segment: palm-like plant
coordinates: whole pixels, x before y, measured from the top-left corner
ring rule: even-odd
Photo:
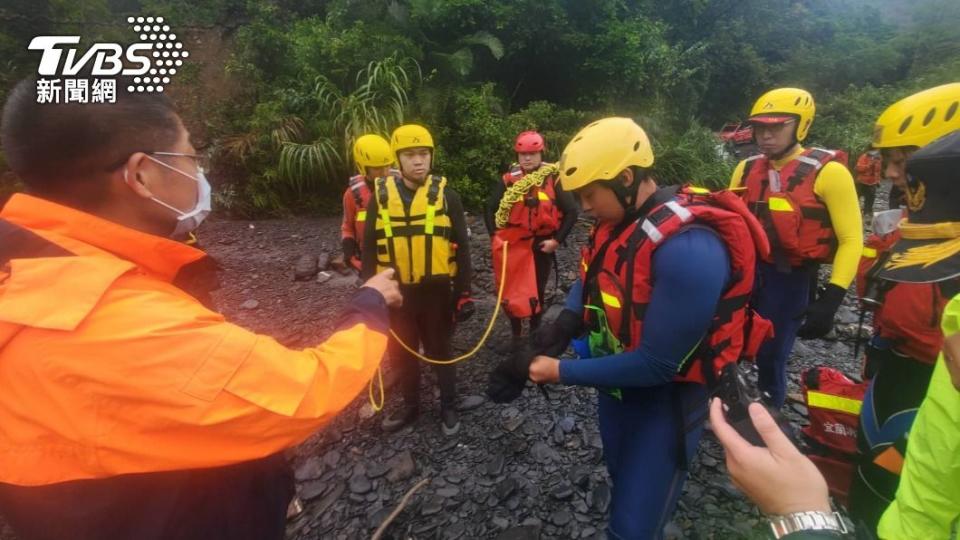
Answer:
[[[382,60],[372,62],[357,74],[355,88],[348,92],[343,91],[324,76],[317,77],[315,88],[316,97],[320,106],[320,114],[330,119],[335,131],[341,135],[343,140],[343,158],[347,161],[351,142],[357,137],[366,133],[388,134],[391,128],[403,123],[404,113],[408,103],[408,90],[412,83],[419,81],[421,76],[418,63],[409,59],[401,61],[393,55]]]

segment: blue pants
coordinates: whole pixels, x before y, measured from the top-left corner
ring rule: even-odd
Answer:
[[[613,483],[608,536],[613,539],[642,539],[661,538],[663,529],[671,517],[681,493],[687,470],[681,462],[680,434],[685,425],[694,424],[686,435],[683,455],[688,463],[692,459],[702,433],[706,396],[705,387],[692,383],[669,383],[661,386],[639,389],[625,390],[622,402],[603,392],[599,393],[599,424],[606,464]],[[683,405],[685,419],[680,419],[678,399]]]
[[[814,275],[813,267],[798,267],[787,273],[779,272],[774,265],[760,261],[758,265],[758,285],[753,298],[753,307],[762,316],[771,321],[774,327],[775,336],[761,347],[756,359],[759,371],[758,385],[760,390],[769,394],[771,405],[779,408],[784,404],[786,395],[786,364],[794,344],[797,332],[802,324],[802,316],[809,304],[810,288]]]

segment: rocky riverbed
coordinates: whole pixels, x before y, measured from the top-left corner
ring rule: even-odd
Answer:
[[[388,529],[384,538],[493,538],[504,539],[549,538],[602,538],[610,499],[609,481],[604,467],[595,411],[595,390],[584,388],[551,387],[549,400],[532,386],[512,405],[496,405],[482,398],[488,372],[499,358],[497,351],[509,338],[509,327],[503,318],[480,353],[458,366],[463,428],[456,437],[444,437],[440,431],[437,394],[429,377],[422,387],[422,415],[414,425],[394,434],[381,432],[381,416],[373,411],[365,392],[325,429],[291,453],[304,510],[289,521],[288,538],[360,538],[369,536],[416,483],[427,480]],[[294,269],[301,256],[338,252],[338,222],[335,218],[248,222],[222,221],[206,224],[201,236],[205,248],[223,264],[222,287],[216,295],[220,308],[232,321],[275,337],[290,347],[310,346],[328,336],[337,310],[354,291],[356,278],[329,271],[307,281],[294,281]],[[677,512],[666,531],[668,538],[748,538],[764,536],[764,519],[727,479],[720,446],[708,431],[693,463]],[[838,314],[838,330],[825,340],[798,341],[790,365],[791,392],[798,392],[798,376],[805,367],[828,364],[855,375],[859,370],[849,341],[856,331],[857,316],[850,298]],[[456,330],[453,349],[459,353],[473,348],[493,310],[495,296],[488,237],[480,220],[471,218],[474,292],[479,304],[476,316]],[[549,285],[550,304],[561,304],[566,286],[575,278],[578,253],[575,246],[587,236],[586,225],[579,224],[558,257],[560,291]],[[794,423],[801,424],[806,413],[802,404],[790,403],[785,412]],[[391,390],[388,364],[387,410],[396,404],[398,396]]]

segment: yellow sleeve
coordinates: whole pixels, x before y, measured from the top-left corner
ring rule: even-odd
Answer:
[[[855,277],[863,245],[863,230],[858,197],[853,179],[847,168],[835,161],[826,164],[820,172],[815,182],[814,193],[822,199],[828,210],[838,243],[838,248],[834,258],[830,282],[845,289],[849,287]]]
[[[729,189],[733,189],[741,186],[741,181],[746,162],[746,160],[743,160],[738,163],[733,172],[730,180]]]

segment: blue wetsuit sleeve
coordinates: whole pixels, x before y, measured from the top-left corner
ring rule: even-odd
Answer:
[[[669,239],[656,250],[653,257],[653,288],[644,321],[642,342],[637,350],[590,359],[564,360],[560,361],[560,379],[563,384],[622,388],[655,386],[671,381],[684,358],[693,351],[710,327],[717,304],[729,279],[730,271],[729,255],[720,238],[711,229],[693,228]]]
[[[583,299],[582,294],[583,288],[581,280],[578,278],[571,286],[568,292],[565,302],[564,309],[571,311],[578,314],[583,313]]]

